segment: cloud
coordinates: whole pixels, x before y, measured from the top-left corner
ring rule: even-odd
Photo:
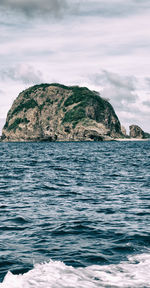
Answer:
[[[150,87],[150,77],[146,77],[145,80],[149,87]]]
[[[105,70],[104,69],[103,74],[104,79],[112,85],[118,88],[123,88],[127,89],[131,91],[134,91],[135,89],[135,84],[136,80],[135,77],[131,76],[121,76],[116,73],[113,73]]]
[[[56,16],[60,16],[65,12],[69,10],[72,14],[83,16],[92,16],[96,15],[107,18],[127,16],[128,15],[135,14],[142,11],[150,9],[150,4],[149,0],[125,0],[127,1],[121,0],[85,0],[45,0],[0,0],[0,7],[16,11],[20,11],[24,13],[29,16],[37,15],[50,14]]]
[[[61,15],[61,13],[67,9],[68,9],[68,5],[67,0],[24,0],[1,0],[0,3],[0,7],[6,9],[4,8],[25,13],[27,16],[47,14],[51,14],[55,16],[57,16]]]
[[[148,107],[150,107],[150,101],[143,101],[143,105],[144,105]]]
[[[96,15],[96,14],[102,17],[112,18],[113,17],[120,17],[129,15],[149,9],[150,9],[150,4],[149,0],[125,0],[127,1],[121,0],[100,0],[102,1],[96,0],[87,0],[85,5],[85,1],[81,1],[80,4],[80,13],[87,16],[88,15]]]
[[[3,80],[12,80],[17,82],[21,82],[25,84],[35,84],[40,83],[43,81],[43,77],[41,72],[40,71],[40,70],[35,71],[35,69],[30,65],[29,65],[22,64],[15,67],[14,66],[4,70],[0,72],[0,78]]]
[[[119,110],[125,111],[127,108],[129,104],[134,103],[137,101],[138,96],[135,92],[136,86],[135,88],[136,78],[132,76],[120,76],[119,74],[110,72],[105,70],[104,69],[101,73],[93,75],[91,78],[94,84],[103,87],[101,93],[102,97],[109,99],[110,99],[111,103]]]
[[[2,129],[5,123],[6,119],[4,118],[0,118],[0,134],[1,136]]]

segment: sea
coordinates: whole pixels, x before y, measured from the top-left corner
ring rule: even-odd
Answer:
[[[107,142],[58,142],[28,143],[0,143],[0,288],[75,288],[128,287],[145,288],[150,287],[150,141],[117,141]]]

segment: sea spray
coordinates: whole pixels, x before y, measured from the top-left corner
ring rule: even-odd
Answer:
[[[150,287],[150,254],[144,254],[129,257],[128,261],[125,261],[115,265],[94,265],[84,268],[75,268],[66,265],[62,262],[58,261],[51,261],[47,263],[40,264],[36,264],[33,269],[26,273],[22,275],[14,275],[10,272],[7,273],[2,284],[0,284],[0,288],[67,288],[89,288],[112,287],[134,288]]]

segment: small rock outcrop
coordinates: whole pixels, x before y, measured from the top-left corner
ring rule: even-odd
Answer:
[[[131,125],[130,127],[129,125],[130,133],[130,137],[132,138],[141,139],[145,139],[150,138],[150,134],[145,132],[137,125]]]
[[[2,133],[2,140],[5,141],[85,141],[89,140],[93,141],[110,140],[114,138],[122,137],[121,126],[118,118],[113,108],[109,102],[100,97],[99,93],[92,91],[85,87],[71,86],[66,86],[59,84],[42,84],[40,85],[36,85],[20,93],[18,97],[17,97],[8,113],[6,121]]]

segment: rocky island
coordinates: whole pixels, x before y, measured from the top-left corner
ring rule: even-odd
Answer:
[[[148,139],[150,138],[150,134],[146,132],[145,132],[137,125],[132,125],[129,127],[130,131],[130,138],[139,139]]]
[[[85,87],[71,86],[66,86],[56,83],[52,84],[46,84],[36,85],[27,89],[19,94],[8,113],[6,121],[2,133],[1,141],[13,141],[94,141],[111,140],[115,138],[120,138],[124,137],[119,120],[111,104],[100,96],[98,92],[92,91]]]

